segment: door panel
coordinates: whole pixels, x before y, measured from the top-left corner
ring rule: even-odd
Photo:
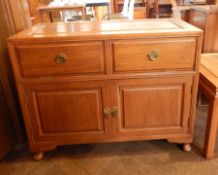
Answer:
[[[158,127],[181,126],[181,121],[180,116],[181,118],[182,90],[182,85],[175,85],[164,87],[166,86],[159,86],[147,87],[143,87],[137,86],[139,87],[122,88],[120,89],[121,93],[121,99],[123,99],[122,105],[123,113],[123,128],[127,129],[136,128],[147,128]],[[174,101],[174,103],[171,102]]]
[[[113,129],[116,136],[118,133],[118,137],[132,137],[151,135],[159,135],[174,134],[175,132],[179,133],[184,134],[188,132],[188,120],[190,115],[191,103],[191,99],[192,77],[176,77],[172,78],[152,78],[140,80],[120,80],[115,82],[115,86],[114,90],[116,94],[116,103],[118,107],[119,111],[118,116],[113,118]]]
[[[90,82],[88,83],[76,82],[74,83],[38,85],[27,86],[25,89],[27,99],[31,99],[32,100],[27,102],[28,108],[32,110],[28,112],[28,117],[30,120],[31,129],[33,127],[34,140],[39,141],[47,140],[54,141],[60,140],[64,141],[72,141],[79,142],[83,140],[100,140],[108,137],[109,129],[107,124],[109,119],[104,119],[103,114],[103,104],[106,104],[105,98],[103,96],[105,89],[104,82]]]
[[[101,103],[100,89],[94,89],[92,90],[70,90],[66,91],[44,92],[39,92],[34,94],[36,98],[37,104],[36,108],[39,109],[39,117],[42,125],[42,129],[44,133],[65,132],[70,132],[93,131],[102,131],[102,119],[101,114],[102,108]],[[52,113],[52,117],[47,117],[51,115]],[[59,117],[63,115],[63,118]]]

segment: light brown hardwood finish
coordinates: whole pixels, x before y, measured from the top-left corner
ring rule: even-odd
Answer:
[[[190,13],[190,23],[204,30],[203,50],[204,53],[218,52],[218,6],[216,5],[209,5],[207,6],[202,6],[192,7]]]
[[[169,39],[170,38],[155,39],[127,40],[117,41],[113,42],[113,51],[114,59],[113,57],[114,65],[114,72],[124,72],[126,71],[130,72],[144,71],[142,72],[153,70],[159,71],[168,70],[184,69],[189,70],[193,70],[195,54],[194,48],[196,47],[196,43],[195,38],[175,38]],[[157,59],[152,61],[149,55],[153,51],[158,51]]]
[[[200,81],[199,88],[203,94],[205,94],[209,99],[209,109],[207,123],[207,127],[205,137],[204,151],[203,153],[206,158],[210,159],[214,158],[214,155],[217,132],[218,116],[218,71],[217,67],[218,59],[218,54],[213,53],[215,54],[203,54],[201,59],[200,76]]]
[[[6,23],[7,29],[10,35],[12,35],[31,26],[32,25],[29,10],[27,0],[1,0],[0,3],[2,10],[0,11],[4,14],[3,16],[7,18]]]
[[[112,21],[73,23],[49,23],[35,26],[14,36],[9,39],[9,49],[24,119],[29,141],[30,150],[35,153],[35,159],[42,158],[42,152],[56,148],[58,145],[138,140],[151,139],[166,139],[171,142],[185,144],[184,148],[187,152],[193,137],[193,131],[195,120],[195,108],[198,80],[199,59],[201,47],[202,31],[180,20],[174,19],[160,19],[158,20]],[[64,53],[66,59],[59,58],[57,63],[56,56],[59,52]]]
[[[21,113],[18,106],[18,102],[15,85],[12,74],[11,66],[8,58],[8,54],[7,43],[6,38],[26,28],[31,26],[31,25],[28,8],[26,0],[1,0],[0,3],[0,21],[1,25],[0,30],[0,79],[4,96],[8,109],[8,117],[11,118],[15,132],[16,136],[18,142],[21,143],[25,141],[25,135],[23,132],[24,128],[21,124],[22,117],[21,119]]]
[[[91,41],[93,42],[80,42],[70,43],[66,42],[53,44],[53,43],[35,44],[26,44],[18,46],[17,50],[19,57],[20,66],[22,71],[22,75],[25,77],[44,76],[50,76],[68,74],[89,74],[93,73],[100,74],[104,74],[105,70],[104,65],[105,60],[104,51],[104,43],[100,41],[95,41],[97,42]]]

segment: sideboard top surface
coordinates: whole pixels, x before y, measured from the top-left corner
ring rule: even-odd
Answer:
[[[177,19],[148,19],[144,20],[139,20],[129,21],[125,20],[121,21],[112,21],[90,22],[85,22],[57,23],[50,23],[38,24],[13,36],[8,39],[14,42],[24,40],[33,41],[40,40],[51,39],[55,40],[60,39],[72,40],[95,39],[112,39],[134,37],[162,36],[166,36],[179,35],[188,35],[199,34],[201,30],[181,20]]]

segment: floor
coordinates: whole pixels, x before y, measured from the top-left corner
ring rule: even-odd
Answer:
[[[9,155],[2,161],[0,163],[0,175],[161,175],[218,175],[218,157],[212,160],[206,160],[201,156],[201,152],[203,144],[205,125],[207,113],[207,107],[200,107],[197,111],[197,122],[195,132],[193,147],[192,151],[188,153],[183,152],[178,145],[166,142],[167,141],[146,141],[134,142],[116,143],[104,144],[82,145],[61,147],[54,151],[47,153],[43,160],[37,162],[32,160],[31,155],[24,147],[21,151],[15,151]]]

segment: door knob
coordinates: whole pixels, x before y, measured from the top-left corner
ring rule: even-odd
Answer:
[[[62,53],[58,53],[55,58],[55,62],[58,64],[64,64],[66,61],[66,55]]]
[[[104,117],[109,117],[111,114],[111,108],[105,108],[103,112],[104,113]]]
[[[148,55],[149,59],[152,61],[156,61],[158,58],[159,53],[158,50],[155,49],[155,50],[150,51]]]
[[[112,117],[117,117],[119,109],[117,109],[119,108],[115,106],[111,108],[111,111]]]

